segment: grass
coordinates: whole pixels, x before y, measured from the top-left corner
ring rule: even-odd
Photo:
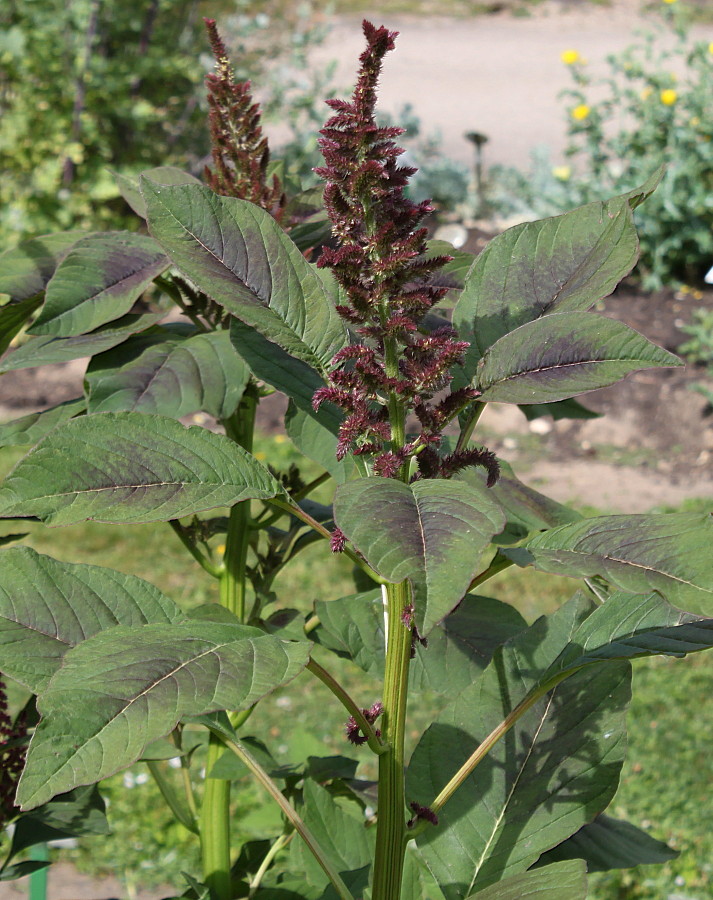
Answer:
[[[666,865],[592,876],[591,900],[659,900],[669,897],[691,900],[713,899],[713,835],[707,827],[713,816],[709,787],[713,776],[713,712],[709,698],[713,659],[703,654],[684,660],[657,659],[635,663],[635,689],[630,718],[630,752],[611,814],[630,819],[680,850],[680,857]],[[98,875],[111,872],[123,879],[129,898],[140,888],[166,883],[182,888],[180,871],[198,871],[198,849],[194,837],[172,820],[144,768],[139,765],[104,782],[113,835],[83,841],[77,850],[62,853],[85,871]],[[217,599],[217,583],[196,566],[166,525],[124,527],[88,524],[53,530],[31,522],[26,544],[62,560],[114,567],[152,581],[184,607]],[[250,732],[266,741],[279,762],[344,751],[344,715],[317,680],[305,674],[261,703],[250,721]],[[315,598],[335,598],[353,592],[350,567],[342,558],[333,558],[324,542],[311,546],[275,581],[276,592],[306,614]],[[575,585],[571,580],[512,567],[483,587],[483,592],[515,605],[528,620],[553,611],[572,594]],[[246,779],[237,780],[233,793],[233,819],[236,836],[247,840],[268,835],[280,817],[258,788]],[[347,662],[325,654],[323,661],[363,705],[370,705],[378,696],[378,683]],[[283,469],[297,459],[291,445],[281,436],[259,438],[256,452]],[[412,747],[441,698],[423,699],[424,711],[412,717],[408,738]],[[13,450],[0,454],[0,471],[5,471],[23,453]],[[709,507],[693,499],[680,508],[694,510]],[[359,771],[368,778],[375,773],[369,764]],[[354,758],[368,758],[353,747]]]

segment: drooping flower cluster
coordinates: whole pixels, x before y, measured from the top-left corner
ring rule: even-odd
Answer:
[[[350,716],[347,721],[345,728],[347,739],[350,743],[357,745],[361,745],[367,742],[368,738],[362,732],[354,716]],[[369,724],[373,725],[383,711],[383,705],[378,701],[370,708],[361,710],[364,717]],[[374,729],[375,736],[380,737],[381,733],[379,729]]]
[[[488,451],[466,451],[442,458],[437,451],[443,429],[478,393],[468,386],[434,400],[451,382],[450,368],[461,361],[468,344],[459,340],[449,324],[427,331],[423,319],[448,289],[434,284],[434,276],[450,257],[428,256],[423,218],[433,209],[427,201],[416,204],[403,194],[414,169],[397,163],[403,151],[393,140],[404,132],[401,128],[379,126],[375,120],[376,89],[384,55],[394,47],[395,33],[365,21],[362,26],[367,42],[352,100],[327,100],[335,114],[325,123],[320,144],[326,165],[315,170],[327,182],[323,198],[338,246],[324,249],[317,265],[331,268],[349,301],[337,309],[362,340],[343,349],[334,358],[330,385],[315,392],[314,408],[328,400],[347,412],[340,431],[337,454],[373,454],[375,474],[394,478],[408,459],[417,455],[420,477],[448,477],[465,465],[481,464],[486,466],[493,481],[497,476],[497,462]],[[389,413],[390,397],[420,421],[421,434],[400,446],[393,443]]]
[[[212,52],[216,61],[216,72],[206,76],[213,169],[206,167],[205,176],[208,184],[216,193],[248,200],[268,211],[280,222],[283,215],[286,200],[279,178],[275,175],[268,177],[269,150],[267,140],[262,133],[259,104],[253,102],[250,82],[236,82],[226,49],[213,19],[204,19]]]
[[[8,704],[3,682],[0,678],[0,830],[13,818],[17,811],[14,804],[14,798],[18,781],[24,764],[26,737],[27,730],[23,719],[13,722],[8,713]]]

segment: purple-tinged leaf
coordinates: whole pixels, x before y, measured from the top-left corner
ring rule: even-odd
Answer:
[[[595,517],[551,530],[535,536],[519,548],[502,548],[502,552],[520,566],[532,565],[539,570],[574,577],[602,576],[618,588],[633,593],[647,593],[652,590],[658,591],[670,602],[682,608],[713,615],[713,516],[689,512],[662,515],[618,515]]]
[[[149,313],[141,315],[128,314],[117,320],[101,327],[93,332],[72,337],[60,338],[49,336],[39,336],[31,338],[5,357],[0,366],[0,373],[44,365],[60,363],[91,356],[105,351],[122,343],[135,334],[151,327],[164,317],[164,313]]]
[[[35,296],[16,302],[9,302],[0,308],[0,357],[9,348],[13,340],[42,302],[41,297]]]
[[[476,381],[484,402],[492,401],[525,404],[557,401],[613,384],[631,372],[650,367],[667,367],[684,365],[676,356],[650,342],[640,334],[622,323],[587,312],[569,312],[549,315],[523,325],[501,338],[489,348],[479,363]]]
[[[634,265],[638,257],[638,243],[630,205],[626,198],[616,198],[607,202],[594,202],[559,216],[517,225],[494,238],[476,259],[466,278],[465,286],[454,312],[454,323],[462,339],[469,341],[471,345],[466,355],[465,369],[470,378],[474,374],[478,360],[495,341],[524,324],[555,312],[584,311],[609,294]]]
[[[86,232],[76,231],[70,231],[41,236],[24,241],[14,248],[0,254],[0,294],[8,294],[13,301],[21,301],[35,297],[43,291],[54,273],[58,265],[77,241],[88,236]]]
[[[486,487],[441,480],[423,480],[410,485],[391,479],[371,478],[343,484],[337,490],[334,505],[335,522],[376,571],[390,582],[410,581],[413,589],[416,625],[424,636],[459,603],[465,594],[472,579],[479,569],[481,553],[506,523],[501,508],[490,496]]]
[[[37,694],[44,689],[69,649],[99,631],[118,625],[142,625],[148,623],[168,623],[184,618],[180,609],[155,586],[137,577],[102,567],[64,563],[25,547],[0,551],[0,642],[2,671]]]
[[[67,652],[61,666],[37,701],[41,719],[30,744],[26,766],[18,789],[17,802],[25,809],[37,807],[56,795],[83,784],[92,784],[134,763],[152,742],[170,733],[184,716],[199,716],[213,711],[246,709],[266,694],[295,677],[308,663],[310,643],[284,642],[249,626],[194,622],[115,627],[98,633]]]
[[[60,263],[46,288],[45,303],[37,319],[30,330],[32,334],[69,337],[83,334],[119,318],[129,311],[155,278],[169,266],[169,260],[158,244],[150,237],[129,232],[107,232],[88,236],[77,242]]]
[[[90,413],[127,410],[164,415],[178,418],[201,410],[219,419],[227,418],[237,409],[250,375],[249,369],[233,348],[227,330],[201,334],[192,325],[170,325],[151,330],[128,340],[118,348],[94,357],[88,366],[85,381],[88,393],[88,408]]]
[[[86,401],[82,398],[77,398],[41,412],[28,414],[0,425],[0,447],[24,445],[33,445],[59,425],[84,412],[86,408]]]
[[[268,213],[247,201],[217,195],[202,185],[162,185],[142,177],[141,186],[146,202],[151,233],[163,246],[175,265],[195,284],[232,314],[257,330],[267,339],[324,375],[333,357],[347,342],[346,328],[336,311],[337,286],[330,274],[308,263],[297,247]]]
[[[116,172],[112,172],[122,197],[135,213],[142,218],[146,220],[146,205],[139,186],[139,177],[132,177]],[[160,166],[146,170],[140,173],[161,184],[200,184],[200,180],[190,174],[172,166]]]
[[[82,416],[56,428],[17,464],[0,488],[0,518],[37,517],[55,526],[90,520],[113,523],[141,523],[174,519],[248,499],[266,499],[285,494],[281,484],[252,456],[226,437],[199,427],[186,428],[172,418],[127,412]]]

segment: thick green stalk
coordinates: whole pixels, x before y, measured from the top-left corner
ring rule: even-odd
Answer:
[[[203,878],[216,900],[231,900],[230,781],[206,777],[200,821]],[[241,621],[245,621],[246,601],[246,564],[250,533],[250,501],[244,501],[233,506],[230,512],[223,563],[220,575],[220,602],[237,616]],[[233,441],[248,451],[252,450],[255,417],[259,398],[256,386],[251,383],[247,387],[237,411],[223,423],[227,434]],[[206,765],[207,777],[224,750],[222,742],[211,734]]]
[[[383,710],[381,722],[382,739],[389,747],[379,757],[378,817],[372,895],[373,900],[399,900],[401,887],[406,841],[406,822],[404,772],[404,740],[408,679],[411,648],[411,629],[403,623],[404,610],[411,604],[411,592],[407,583],[385,586],[387,600],[388,632],[383,697]]]
[[[212,895],[220,900],[231,900],[230,808],[230,782],[209,777],[213,767],[225,750],[223,742],[211,733],[209,741],[204,795],[201,813],[200,828],[203,876],[204,883],[210,888]]]

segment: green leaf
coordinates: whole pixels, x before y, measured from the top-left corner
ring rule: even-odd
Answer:
[[[108,834],[110,830],[105,813],[105,805],[97,787],[93,785],[88,787],[81,787],[55,798],[43,806],[21,815],[15,823],[11,848],[8,858],[12,858],[23,850],[40,843],[78,836]]]
[[[370,478],[339,485],[335,498],[334,507],[335,522],[374,569],[388,581],[396,583],[409,579],[413,588],[416,625],[424,636],[459,603],[479,568],[480,556],[494,534],[501,530],[505,520],[501,509],[491,498],[486,487],[440,480],[424,480],[408,485],[392,479]]]
[[[119,626],[97,634],[70,650],[37,703],[42,718],[30,743],[26,766],[18,789],[17,802],[25,809],[36,807],[58,793],[101,780],[136,761],[151,742],[171,732],[183,716],[200,715],[213,711],[246,709],[271,690],[295,677],[307,663],[311,644],[286,643],[248,626],[190,623],[150,624],[140,628]]]
[[[46,868],[52,864],[49,860],[43,861],[26,860],[7,867],[0,870],[0,882],[14,880],[25,877]]]
[[[0,307],[0,356],[6,351],[14,338],[20,331],[35,311],[41,304],[41,297],[31,297],[18,302],[12,302]]]
[[[258,330],[234,318],[230,327],[231,341],[240,356],[245,360],[256,377],[286,394],[302,410],[323,424],[326,429],[336,434],[343,417],[341,410],[329,403],[324,403],[318,414],[314,412],[312,402],[315,391],[324,386],[326,382],[316,369],[299,359],[294,358],[276,344],[263,337]]]
[[[568,837],[605,808],[615,792],[625,751],[625,712],[629,697],[630,668],[628,662],[594,663],[543,694],[549,682],[542,682],[541,675],[567,650],[573,633],[594,607],[583,598],[576,598],[551,616],[542,618],[496,651],[492,662],[480,678],[457,697],[426,732],[415,751],[408,772],[408,799],[428,805],[476,748],[520,704],[530,697],[531,704],[439,812],[439,826],[429,828],[416,839],[427,863],[447,898],[462,898],[528,868],[546,850]]]
[[[353,455],[348,455],[342,460],[336,459],[337,438],[334,432],[324,424],[327,415],[326,408],[332,404],[324,404],[317,416],[297,407],[294,401],[290,401],[284,420],[286,433],[295,446],[300,452],[320,465],[334,478],[337,485],[352,480],[360,474]]]
[[[523,405],[521,410],[528,421],[545,416],[551,416],[554,421],[565,419],[574,419],[581,420],[601,417],[602,414],[587,408],[573,398],[552,403]]]
[[[621,280],[632,268],[638,258],[638,244],[630,204],[622,197],[606,202],[594,202],[559,216],[521,224],[507,230],[492,240],[477,258],[466,278],[465,286],[454,312],[453,320],[461,338],[472,344],[466,354],[465,370],[472,378],[478,360],[493,343],[517,328],[550,313],[587,310],[599,300],[609,295]]]
[[[417,642],[409,672],[410,690],[430,690],[453,695],[468,686],[488,664],[496,648],[525,627],[526,623],[513,607],[491,598],[468,594],[459,606],[429,633],[427,649]],[[316,639],[339,655],[349,657],[366,672],[383,678],[385,652],[383,603],[380,589],[332,601],[316,601],[315,610],[321,624],[313,634]]]
[[[335,309],[336,284],[331,277],[310,264],[269,213],[246,201],[219,196],[200,185],[162,186],[142,177],[141,186],[147,206],[150,232],[162,244],[176,266],[198,286],[229,312],[255,328],[266,338],[321,373],[325,374],[333,355],[347,343],[346,329]]]
[[[604,871],[619,868],[630,868],[644,864],[659,864],[675,858],[679,855],[677,851],[628,822],[616,819],[603,814],[597,817],[561,844],[546,852],[538,861],[538,865],[544,865],[558,861],[572,859],[581,859],[585,861],[589,872]]]
[[[649,341],[637,332],[622,323],[586,312],[569,312],[550,315],[525,324],[501,338],[488,349],[478,365],[477,386],[482,392],[481,400],[522,404],[553,402],[615,383],[630,372],[650,367],[683,365],[677,357]]]
[[[58,338],[47,336],[33,337],[6,357],[0,365],[0,373],[44,365],[70,361],[103,352],[125,341],[134,334],[155,325],[165,314],[129,314],[90,333],[74,337]]]
[[[20,301],[35,297],[43,291],[59,263],[78,240],[87,236],[86,232],[76,231],[70,231],[41,236],[20,243],[17,247],[0,254],[0,294],[8,294],[12,300]]]
[[[510,877],[470,896],[483,900],[533,900],[584,900],[587,896],[587,880],[584,864],[575,861],[558,863]]]
[[[2,650],[0,669],[35,693],[40,692],[61,664],[63,656],[72,647],[102,630],[118,625],[139,625],[149,623],[169,623],[184,617],[179,608],[157,588],[140,578],[102,567],[64,563],[25,547],[0,551],[0,646]]]
[[[556,574],[578,577],[602,576],[618,588],[633,593],[646,593],[655,589],[677,606],[706,614],[713,614],[713,556],[710,551],[713,541],[713,517],[707,514],[691,513],[625,515],[596,517],[560,527],[533,537],[522,548],[504,548],[502,552],[520,566],[532,565],[540,570]]]
[[[248,499],[268,499],[284,493],[282,486],[257,460],[226,437],[199,427],[185,428],[172,418],[129,412],[83,416],[58,427],[16,465],[0,489],[0,518],[35,516],[57,526],[88,520],[118,523],[165,521]]]
[[[490,490],[491,497],[503,508],[507,519],[506,532],[510,538],[519,539],[534,531],[540,531],[581,520],[582,516],[568,507],[538,492],[526,485],[517,478],[508,463],[500,461],[501,473],[497,482]],[[471,466],[455,475],[455,480],[472,484],[479,483],[484,486],[487,475],[480,469]]]
[[[327,791],[308,778],[304,785],[304,807],[302,811],[302,818],[325,855],[340,874],[360,869],[371,863],[374,843],[374,829],[366,830],[363,817],[361,821],[345,811]],[[327,885],[327,876],[300,839],[293,842],[294,855],[307,882],[317,888]]]
[[[146,205],[139,186],[139,178],[127,176],[117,172],[112,173],[123,198],[135,213],[142,218],[146,220]],[[200,184],[200,180],[176,167],[170,166],[160,166],[145,170],[142,174],[161,184]]]
[[[0,424],[0,447],[24,445],[34,445],[57,426],[82,413],[86,408],[86,402],[83,397],[63,403],[42,412],[29,414],[6,423]]]
[[[70,337],[86,333],[127,313],[156,277],[168,267],[169,261],[158,244],[150,237],[129,232],[106,232],[90,235],[77,242],[60,263],[46,288],[45,303],[37,319],[30,330],[32,334]]]
[[[228,418],[237,408],[250,376],[249,369],[233,348],[227,331],[218,331],[207,334],[197,332],[194,326],[176,324],[156,328],[128,340],[118,349],[94,357],[87,369],[86,382],[89,394],[88,407],[90,413],[125,410],[159,414],[178,418],[201,410],[219,419]]]

